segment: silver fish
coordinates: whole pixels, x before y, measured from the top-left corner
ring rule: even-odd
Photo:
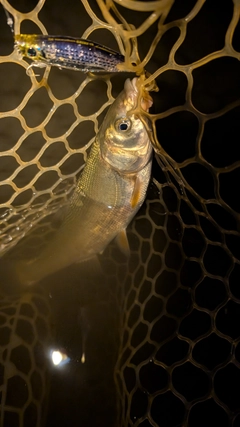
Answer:
[[[68,210],[60,227],[49,244],[39,257],[28,264],[22,265],[18,272],[22,283],[30,284],[36,282],[49,275],[74,263],[88,260],[102,252],[111,241],[116,237],[125,252],[129,250],[126,234],[126,228],[144,201],[151,174],[152,154],[152,147],[140,107],[136,112],[130,113],[137,105],[139,99],[142,107],[147,112],[152,104],[152,99],[149,94],[140,83],[140,79],[134,78],[133,80],[127,79],[123,90],[108,110],[101,127],[92,146],[90,154],[75,190],[69,202]]]

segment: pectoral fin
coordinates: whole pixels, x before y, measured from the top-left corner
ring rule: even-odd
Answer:
[[[136,178],[135,181],[135,183],[131,199],[130,203],[131,203],[132,208],[135,208],[138,204],[140,202],[141,194],[141,182],[139,178]]]
[[[122,251],[124,255],[128,257],[130,254],[130,250],[128,241],[126,231],[124,228],[116,237],[116,241],[120,250]]]

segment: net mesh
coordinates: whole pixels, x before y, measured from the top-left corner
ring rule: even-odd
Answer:
[[[145,67],[151,75],[145,82],[156,81],[160,91],[154,95],[154,110],[150,116],[154,126],[154,142],[156,154],[153,170],[155,185],[150,186],[146,202],[129,229],[131,252],[128,275],[119,291],[122,313],[121,342],[115,374],[121,402],[119,426],[178,426],[239,425],[239,395],[238,390],[240,357],[239,352],[239,291],[236,284],[239,273],[239,197],[235,188],[240,176],[238,149],[238,121],[240,109],[239,66],[239,24],[240,2],[227,0],[223,2],[201,0],[182,2],[162,1],[142,2],[127,0],[90,2],[84,0],[79,6],[86,19],[86,26],[79,35],[101,41],[101,31],[109,35],[110,44],[126,55],[126,67],[138,71]],[[119,92],[116,82],[124,82],[125,75],[99,79],[93,76],[47,68],[43,70],[30,70],[29,76],[25,73],[28,63],[11,50],[0,57],[0,69],[3,92],[1,97],[0,200],[1,224],[0,245],[3,253],[20,241],[35,224],[59,208],[69,197],[106,109]],[[56,5],[46,0],[38,2],[35,8],[23,13],[3,0],[4,7],[14,16],[16,32],[27,33],[23,29],[26,20],[35,24],[34,32],[47,32],[44,23],[44,10],[53,12]],[[114,273],[122,284],[126,268],[120,263]],[[115,247],[109,246],[105,256],[114,257]],[[62,73],[62,84],[55,85],[56,73]]]
[[[47,300],[40,290],[29,291],[23,295],[7,296],[1,293],[0,298],[1,325],[0,344],[1,351],[0,364],[1,379],[0,384],[1,395],[0,416],[0,425],[4,427],[8,425],[25,426],[30,422],[34,425],[39,426],[44,425],[45,417],[45,408],[49,393],[48,389],[49,381],[49,375],[45,350],[49,345],[51,341],[51,332],[48,326],[51,324],[50,315],[50,308]]]

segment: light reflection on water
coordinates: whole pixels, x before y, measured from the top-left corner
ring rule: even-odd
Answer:
[[[17,327],[7,327],[10,334],[7,341],[1,342],[8,350],[4,368],[7,375],[23,375],[24,381],[28,391],[28,400],[26,405],[35,404],[36,394],[31,385],[33,372],[36,372],[35,388],[39,388],[38,399],[38,409],[41,413],[45,407],[44,396],[48,396],[48,418],[47,425],[51,426],[56,423],[64,425],[65,410],[69,412],[66,422],[73,425],[77,418],[87,422],[95,422],[95,417],[100,418],[105,425],[112,425],[116,412],[116,395],[113,377],[113,368],[116,362],[117,348],[119,341],[119,312],[114,288],[113,277],[110,289],[103,276],[94,278],[94,274],[86,275],[86,269],[81,273],[81,266],[76,265],[47,278],[38,285],[26,288],[6,286],[5,278],[2,277],[3,288],[0,311],[3,315],[6,306],[9,310],[15,303],[17,308],[11,318],[6,313],[7,319],[3,321],[3,326],[12,324],[10,319],[14,318],[14,325],[21,324]],[[14,390],[9,383],[5,404],[11,404],[10,395],[18,390],[17,395],[22,395],[22,383],[13,383]],[[12,371],[12,361],[16,363],[12,355],[19,352],[18,359],[22,359],[25,352],[25,360]],[[32,300],[38,291],[42,297],[38,308],[39,312],[32,314],[36,309]],[[90,413],[86,409],[89,405],[89,399],[94,402],[94,412]],[[12,405],[18,407],[22,402],[13,401]],[[103,402],[109,402],[104,410]],[[31,368],[27,366],[30,357]],[[44,310],[47,306],[49,311]]]

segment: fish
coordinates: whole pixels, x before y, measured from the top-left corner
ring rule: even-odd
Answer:
[[[37,258],[21,265],[18,275],[22,284],[32,284],[62,269],[75,263],[81,263],[97,257],[108,245],[115,238],[125,255],[129,254],[129,247],[126,234],[126,228],[144,202],[151,175],[152,159],[151,126],[151,121],[147,124],[145,114],[152,105],[152,98],[142,83],[141,77],[125,80],[124,88],[110,107],[96,136],[84,168],[71,197],[61,225],[47,246]]]
[[[124,67],[118,68],[119,64],[124,63],[124,56],[121,54],[107,47],[89,40],[65,36],[61,36],[28,34],[16,34],[14,37],[14,48],[24,57],[30,58],[33,61],[28,68],[35,66],[40,67],[45,67],[49,65],[67,69],[85,72],[85,73],[90,72],[96,73],[101,72],[108,72],[112,73],[124,71]]]

